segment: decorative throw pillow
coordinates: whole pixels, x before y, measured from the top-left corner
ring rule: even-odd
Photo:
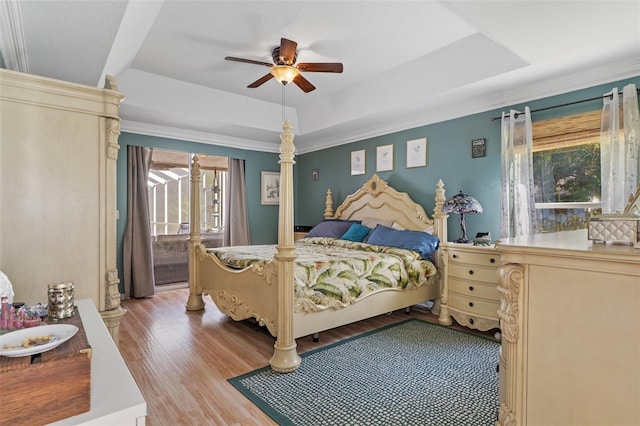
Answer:
[[[353,223],[357,223],[353,221],[333,220],[326,220],[313,227],[305,237],[326,237],[340,239]]]
[[[419,253],[424,260],[432,260],[432,256],[439,246],[439,239],[435,236],[422,231],[399,230],[379,225],[370,233],[366,243],[377,245],[395,247],[415,251]]]
[[[341,237],[342,240],[347,240],[357,242],[362,242],[372,229],[361,224],[353,223],[350,227]]]

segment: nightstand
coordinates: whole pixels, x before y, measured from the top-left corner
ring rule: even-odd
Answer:
[[[294,227],[294,242],[299,240],[305,237],[307,234],[312,228],[312,226],[308,226],[296,225]]]
[[[497,287],[497,270],[500,264],[500,256],[493,246],[474,246],[469,244],[449,243],[442,243],[441,248],[442,263],[444,267],[441,295],[441,308],[439,318],[439,322],[444,325],[452,325],[452,316],[460,325],[484,331],[499,327],[498,311],[500,306],[500,299]]]
[[[305,237],[307,233],[308,232],[294,232],[294,241],[297,241]]]

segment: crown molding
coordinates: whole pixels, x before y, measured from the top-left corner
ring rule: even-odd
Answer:
[[[275,153],[279,153],[279,145],[258,141],[210,133],[172,127],[127,120],[121,120],[121,131],[130,133],[194,142],[220,146],[228,148],[234,148],[246,150]]]
[[[6,68],[15,71],[29,73],[28,61],[22,23],[22,18],[20,2],[16,1],[1,1],[0,6],[0,49]]]

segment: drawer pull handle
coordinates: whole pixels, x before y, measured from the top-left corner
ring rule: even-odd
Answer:
[[[469,302],[469,306],[472,307],[474,306],[473,302]]]
[[[475,319],[471,318],[469,319],[469,323],[473,325],[474,324],[474,320]]]
[[[472,291],[474,290],[474,287],[473,286],[469,286],[469,290]]]
[[[457,259],[458,256],[455,254],[454,255],[453,253],[452,258]]]
[[[496,262],[497,261],[493,258],[491,258],[490,260],[490,264],[491,262],[492,264]]]
[[[474,271],[473,270],[469,270],[469,274],[472,275],[474,274]]]

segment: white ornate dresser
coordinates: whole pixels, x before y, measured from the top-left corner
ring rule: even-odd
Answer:
[[[0,218],[0,268],[11,280],[15,294],[14,300],[31,304],[39,302],[47,303],[47,284],[65,281],[75,282],[75,299],[90,299],[97,307],[111,334],[117,343],[119,320],[125,312],[120,306],[116,260],[116,165],[120,130],[119,105],[123,97],[111,79],[107,77],[107,89],[99,89],[18,72],[0,69],[0,203],[2,207]]]
[[[496,244],[503,265],[498,269],[501,304],[499,313],[502,335],[500,363],[500,402],[499,425],[640,425],[640,250],[627,244],[595,244],[587,239],[587,230],[529,236],[525,238],[506,239]]]

